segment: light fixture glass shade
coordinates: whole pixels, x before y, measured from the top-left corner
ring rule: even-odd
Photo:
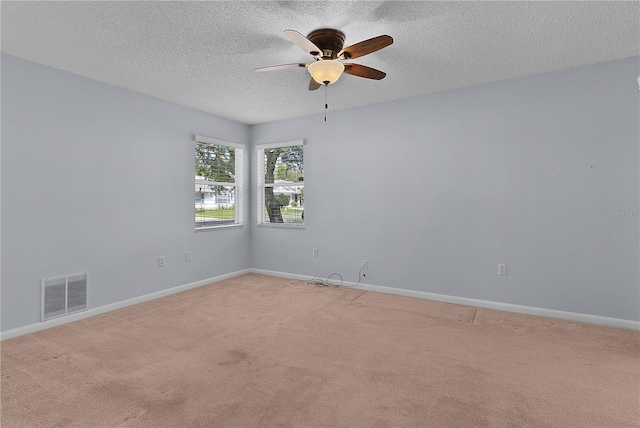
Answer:
[[[344,66],[339,60],[319,60],[308,65],[308,70],[314,80],[319,83],[322,84],[326,83],[331,84],[338,80],[344,70]]]

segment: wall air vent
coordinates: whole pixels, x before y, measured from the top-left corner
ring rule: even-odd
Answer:
[[[88,271],[59,277],[42,279],[41,304],[41,321],[43,321],[88,309],[87,307]]]

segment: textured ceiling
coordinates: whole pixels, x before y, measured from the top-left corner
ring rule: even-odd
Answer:
[[[305,69],[290,69],[265,73],[254,72],[253,68],[296,62],[307,62],[312,58],[282,34],[284,29],[294,29],[304,34],[321,27],[337,28],[346,34],[346,46],[384,33],[394,37],[394,45],[352,61],[388,72],[385,80],[377,81],[345,75],[327,89],[331,110],[341,109],[627,57],[640,55],[640,2],[539,2],[317,1],[227,1],[181,2],[147,1],[16,2],[2,1],[0,5],[2,52],[244,123],[253,124],[324,112],[324,90],[308,92],[309,75]]]

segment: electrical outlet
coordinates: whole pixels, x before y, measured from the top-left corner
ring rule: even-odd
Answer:
[[[317,257],[318,255],[318,248],[315,248],[314,246],[313,251],[313,256]]]
[[[158,267],[164,267],[165,265],[165,258],[164,256],[160,256],[158,259]]]
[[[191,260],[191,252],[185,252],[185,262],[190,262]]]
[[[507,270],[506,264],[498,264],[498,274],[506,276],[507,274]]]
[[[361,263],[361,270],[367,270],[368,268],[368,261],[366,260],[362,260]]]

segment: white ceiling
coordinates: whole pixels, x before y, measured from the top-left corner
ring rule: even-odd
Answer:
[[[375,103],[522,76],[640,55],[640,2],[559,1],[543,2],[317,1],[237,1],[176,2],[154,1],[0,2],[2,52],[247,124],[261,123],[324,112],[324,90],[308,91],[309,75],[305,69],[292,69],[262,73],[253,72],[253,68],[296,62],[309,62],[312,58],[286,37],[282,30],[294,29],[306,35],[314,29],[326,27],[339,29],[346,34],[346,46],[384,33],[394,37],[394,45],[352,61],[385,71],[387,78],[377,81],[346,75],[328,88],[329,106],[334,110]]]

